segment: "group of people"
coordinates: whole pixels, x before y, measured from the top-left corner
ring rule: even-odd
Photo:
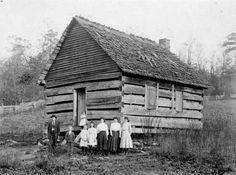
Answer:
[[[81,148],[84,155],[88,153],[91,154],[96,154],[107,155],[108,153],[115,154],[122,151],[127,153],[128,149],[133,147],[131,136],[132,131],[131,126],[127,117],[124,118],[122,125],[118,122],[118,118],[114,117],[109,129],[108,126],[105,122],[105,118],[100,118],[100,123],[95,128],[95,124],[92,120],[89,124],[85,121],[83,121],[83,116],[82,118],[82,124],[83,124],[81,132],[76,136],[73,131],[73,127],[69,126],[68,130],[65,136],[65,140],[67,147],[68,155],[71,156],[73,152],[73,147],[77,145]],[[51,124],[48,125],[48,132],[53,132],[57,133],[58,129],[57,128],[57,123],[55,120],[56,116],[53,114]],[[51,145],[51,149],[55,149],[55,142],[58,135],[56,133],[55,137],[49,138]]]

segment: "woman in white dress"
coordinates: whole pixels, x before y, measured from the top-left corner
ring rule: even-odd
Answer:
[[[94,122],[91,122],[90,124],[90,128],[88,130],[89,135],[88,144],[90,153],[93,154],[95,153],[95,148],[97,144],[97,130],[98,129],[94,128]]]
[[[76,138],[75,141],[75,143],[78,143],[79,139],[80,140],[79,144],[82,150],[82,154],[85,155],[87,152],[88,143],[89,135],[87,128],[87,125],[85,125],[84,124],[83,129],[80,133]]]
[[[128,149],[133,148],[133,145],[131,137],[132,130],[131,125],[128,121],[128,119],[126,116],[124,119],[124,123],[122,124],[121,131],[121,139],[120,148],[122,148],[125,152],[126,154],[128,150]]]

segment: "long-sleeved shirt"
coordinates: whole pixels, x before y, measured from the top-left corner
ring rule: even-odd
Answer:
[[[113,135],[112,131],[119,131],[119,135],[121,136],[121,124],[117,122],[115,122],[111,124],[110,128],[110,132],[111,136]]]
[[[120,123],[116,122],[118,123],[112,123],[110,129],[112,131],[120,131],[121,130],[121,126]]]
[[[97,126],[97,129],[98,133],[102,131],[106,131],[107,137],[109,133],[107,124],[103,123],[99,123]]]
[[[65,136],[66,141],[70,143],[70,142],[74,142],[75,136],[74,132],[70,132],[68,131]]]

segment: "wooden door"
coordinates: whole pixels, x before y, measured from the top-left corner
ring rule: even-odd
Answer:
[[[86,92],[85,88],[81,88],[79,89],[75,89],[74,92],[74,111],[73,124],[74,126],[78,126],[78,125],[80,121],[80,117],[83,112],[86,112]]]

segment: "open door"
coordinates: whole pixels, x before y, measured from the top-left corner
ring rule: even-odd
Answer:
[[[75,89],[74,92],[74,108],[73,106],[74,113],[73,122],[73,126],[78,126],[78,125],[80,121],[80,117],[83,112],[86,112],[86,89],[84,88],[78,88],[80,89]]]

